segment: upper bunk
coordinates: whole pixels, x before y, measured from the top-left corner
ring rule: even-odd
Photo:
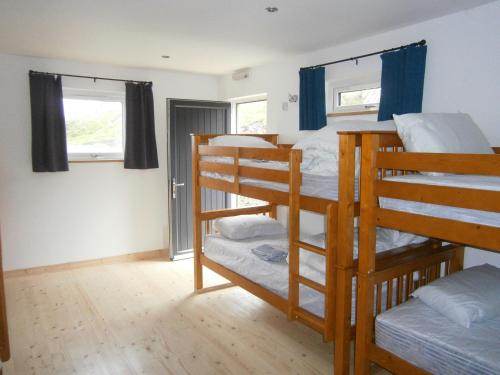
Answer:
[[[493,147],[494,154],[464,154],[409,152],[393,153],[393,148],[401,145],[396,133],[388,132],[365,132],[362,136],[362,151],[363,155],[361,183],[362,187],[362,209],[367,212],[373,225],[390,228],[492,251],[500,252],[500,150]]]
[[[300,205],[300,209],[325,214],[329,205],[337,206],[339,201],[355,201],[358,195],[355,174],[355,161],[356,147],[361,145],[361,135],[353,133],[338,137],[338,160],[318,160],[313,168],[308,169],[303,165],[303,150],[294,148],[289,144],[278,144],[278,134],[250,134],[236,136],[258,137],[272,144],[275,148],[225,146],[211,144],[210,140],[222,136],[218,134],[192,135],[193,184],[200,188],[207,188],[227,192],[265,201],[277,205],[289,206],[291,201]],[[354,202],[355,215],[359,214],[359,202]]]

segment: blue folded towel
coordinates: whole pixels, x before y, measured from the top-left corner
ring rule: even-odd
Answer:
[[[250,251],[260,259],[267,261],[276,262],[284,262],[287,256],[287,252],[274,247],[270,245],[265,244],[257,247]]]

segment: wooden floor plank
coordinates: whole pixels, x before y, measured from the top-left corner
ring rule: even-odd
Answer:
[[[297,322],[289,322],[284,314],[239,288],[224,289],[204,294],[194,294],[192,288],[193,283],[192,260],[174,262],[156,261],[131,262],[21,276],[5,280],[12,349],[12,359],[6,364],[4,375],[85,374],[127,375],[146,374],[331,374],[333,366],[332,345],[323,343],[319,334]],[[226,282],[208,270],[205,274],[207,286]]]

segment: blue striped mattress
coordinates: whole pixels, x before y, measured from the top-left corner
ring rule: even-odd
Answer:
[[[380,347],[395,354],[413,364],[434,374],[500,374],[500,317],[479,323],[475,323],[468,329],[459,325],[432,309],[416,298],[383,313],[376,318],[375,327],[376,344]]]

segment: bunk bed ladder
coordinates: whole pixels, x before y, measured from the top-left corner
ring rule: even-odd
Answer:
[[[290,155],[289,166],[290,171],[289,192],[289,281],[288,316],[290,320],[298,319],[315,329],[323,333],[324,340],[329,341],[333,340],[334,326],[334,282],[335,278],[334,267],[334,253],[335,239],[333,235],[335,232],[337,212],[333,203],[327,207],[326,217],[329,235],[326,240],[326,249],[300,240],[300,190],[301,182],[300,173],[301,153],[297,150],[293,150]],[[303,276],[300,273],[300,249],[318,254],[326,258],[326,278],[324,284],[319,283]],[[303,285],[325,295],[324,319],[300,307],[300,285]]]

